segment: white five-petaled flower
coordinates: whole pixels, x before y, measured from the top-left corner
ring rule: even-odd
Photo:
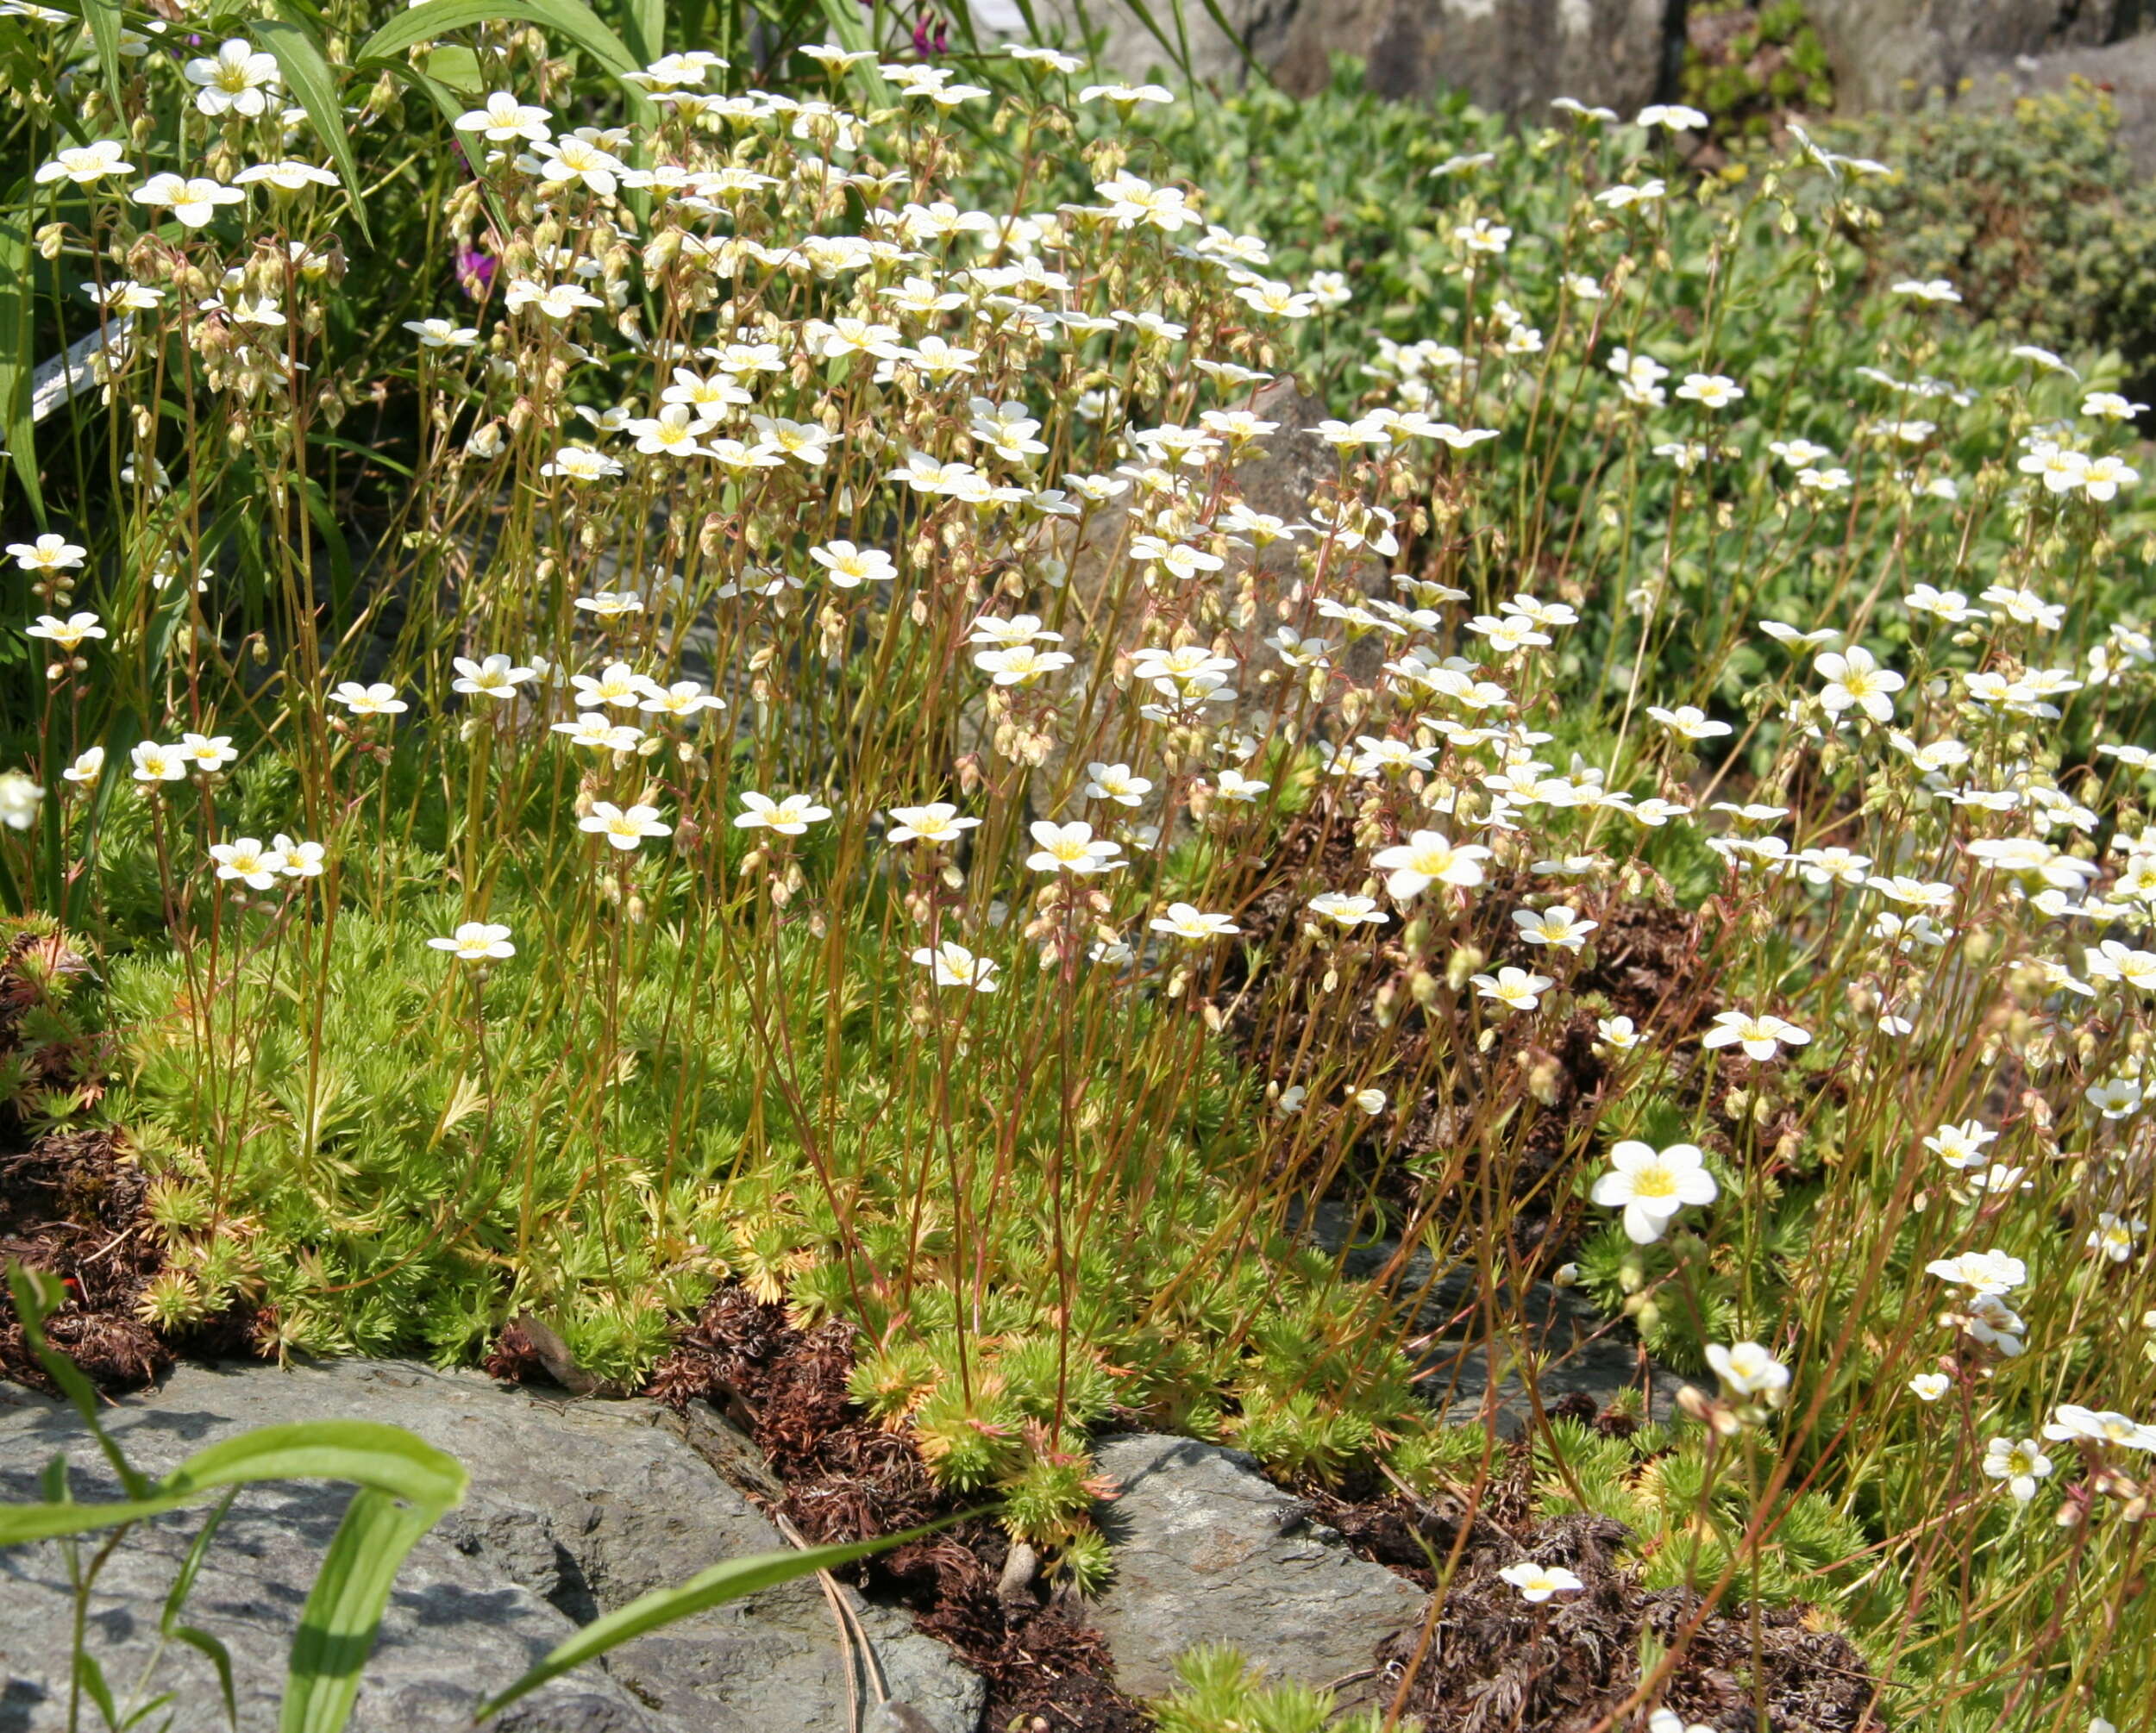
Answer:
[[[1634,1244],[1649,1244],[1660,1239],[1669,1223],[1682,1207],[1710,1204],[1719,1196],[1719,1186],[1713,1175],[1706,1170],[1702,1152],[1693,1144],[1678,1143],[1659,1151],[1644,1142],[1627,1140],[1617,1143],[1610,1152],[1611,1170],[1596,1179],[1589,1197],[1599,1207],[1622,1208],[1624,1232]]]
[[[1163,915],[1150,921],[1150,929],[1189,941],[1202,941],[1217,936],[1238,935],[1240,929],[1226,915],[1203,911],[1185,902],[1170,903]]]
[[[49,573],[79,567],[86,558],[86,549],[59,535],[48,532],[39,535],[33,542],[8,544],[7,551],[21,570]]]
[[[111,175],[133,172],[135,166],[125,160],[126,147],[118,141],[101,140],[83,146],[63,148],[36,171],[33,179],[41,185],[64,179],[77,185],[88,185]]]
[[[1358,924],[1384,924],[1391,917],[1377,907],[1374,898],[1367,896],[1327,892],[1311,898],[1307,906],[1313,911],[1351,930]]]
[[[1395,900],[1404,900],[1420,893],[1433,882],[1464,889],[1482,883],[1482,862],[1492,856],[1489,848],[1473,844],[1454,846],[1441,832],[1418,829],[1406,841],[1379,851],[1371,858],[1373,866],[1388,873],[1387,890]]]
[[[891,556],[881,550],[859,548],[851,541],[838,540],[809,549],[811,558],[826,571],[834,587],[849,590],[867,582],[891,582],[896,578],[896,569]]]
[[[451,935],[431,937],[427,940],[428,947],[453,954],[457,960],[475,962],[509,958],[516,953],[510,936],[511,929],[506,924],[467,922],[457,926]]]
[[[590,813],[578,821],[580,832],[602,835],[611,848],[625,852],[637,849],[645,839],[671,835],[672,826],[660,818],[656,808],[648,804],[635,804],[624,809],[607,801],[594,801]]]
[[[1712,410],[1725,408],[1745,397],[1745,391],[1733,380],[1724,376],[1695,372],[1687,375],[1683,383],[1676,389],[1674,395],[1680,398],[1698,403],[1703,408]]]
[[[405,712],[410,706],[397,695],[395,687],[387,682],[377,682],[364,685],[354,681],[346,681],[340,684],[329,695],[332,701],[343,706],[357,716],[393,715]]]
[[[550,137],[548,109],[521,102],[512,93],[498,91],[490,94],[482,108],[464,113],[454,123],[460,131],[479,131],[488,141],[506,144],[517,140],[537,145]]]
[[[1540,996],[1554,984],[1552,979],[1512,966],[1502,967],[1495,975],[1478,973],[1470,977],[1479,995],[1514,1010],[1532,1011],[1537,1008]]]
[[[50,641],[71,654],[88,638],[103,639],[109,635],[95,612],[78,611],[62,620],[50,615],[41,615],[34,623],[23,629],[27,636]]]
[[[1790,1372],[1758,1342],[1741,1342],[1727,1347],[1710,1342],[1704,1348],[1705,1358],[1723,1385],[1735,1395],[1764,1398],[1771,1406],[1778,1404],[1790,1380]]]
[[[1546,1567],[1528,1560],[1501,1569],[1498,1576],[1516,1588],[1523,1599],[1533,1605],[1546,1602],[1557,1593],[1579,1592],[1586,1586],[1574,1572],[1563,1567]]]
[[[281,83],[280,69],[274,55],[257,50],[246,40],[235,37],[222,43],[214,56],[187,60],[183,68],[184,77],[197,87],[195,105],[201,113],[216,117],[231,113],[254,119],[266,113],[270,97],[277,92]]]
[[[1810,1042],[1810,1033],[1771,1013],[1755,1014],[1737,1010],[1715,1014],[1714,1025],[1702,1038],[1702,1045],[1710,1049],[1736,1044],[1747,1057],[1762,1063],[1776,1059],[1780,1045],[1802,1046]]]
[[[151,207],[169,208],[184,227],[200,228],[210,222],[220,206],[243,203],[247,196],[241,189],[206,178],[186,178],[167,172],[154,175],[130,192],[130,200]]]
[[[189,760],[179,747],[146,741],[135,745],[130,753],[133,780],[146,784],[183,779],[186,774]]]
[[[213,736],[194,732],[184,733],[177,751],[196,768],[206,773],[214,773],[236,760],[239,754],[229,736]]]
[[[977,992],[992,993],[998,990],[1000,966],[993,960],[981,956],[955,941],[944,940],[936,948],[920,948],[911,954],[912,961],[931,969],[937,986],[970,988]]]
[[[221,880],[239,880],[257,891],[272,888],[279,876],[281,860],[279,854],[255,838],[242,836],[227,843],[211,845],[208,852],[216,865],[216,878]]]
[[[745,810],[736,816],[733,823],[739,828],[766,828],[785,835],[805,835],[809,824],[831,817],[831,809],[815,803],[811,797],[793,793],[776,802],[759,791],[744,791],[742,798]]]
[[[1539,910],[1526,909],[1514,910],[1512,917],[1523,942],[1540,947],[1553,947],[1577,953],[1583,946],[1586,935],[1598,929],[1599,923],[1582,918],[1573,909],[1562,904]]]
[[[1820,694],[1820,704],[1831,714],[1838,716],[1850,708],[1858,709],[1877,723],[1890,721],[1895,710],[1891,695],[1904,685],[1902,675],[1881,666],[1869,651],[1859,646],[1851,646],[1846,652],[1827,652],[1814,659],[1814,670],[1827,682]]]
[[[891,808],[891,817],[897,821],[887,833],[887,840],[893,843],[917,841],[933,846],[958,841],[964,830],[981,825],[981,818],[961,815],[955,804],[937,802],[917,806]]]
[[[1996,1436],[1989,1440],[1980,1469],[1987,1477],[2003,1481],[2014,1499],[2025,1505],[2034,1498],[2039,1480],[2050,1476],[2053,1466],[2035,1439],[2027,1438],[2017,1441],[2007,1436]]]
[[[1091,825],[1081,820],[1059,824],[1047,820],[1031,823],[1029,831],[1037,847],[1026,860],[1029,870],[1038,872],[1068,871],[1079,875],[1099,873],[1125,864],[1112,858],[1122,852],[1121,844],[1094,837]]]
[[[516,685],[536,678],[536,670],[516,664],[509,655],[497,653],[487,655],[482,662],[459,656],[452,660],[458,677],[453,683],[453,689],[457,692],[500,698],[512,697]]]

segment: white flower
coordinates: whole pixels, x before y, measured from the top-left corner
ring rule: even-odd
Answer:
[[[805,834],[810,823],[830,818],[832,810],[814,803],[810,797],[794,793],[776,803],[759,791],[746,791],[741,796],[746,810],[734,818],[735,826],[744,828],[767,828],[787,836]]]
[[[430,317],[426,319],[404,322],[404,328],[418,336],[422,347],[435,349],[452,347],[469,347],[476,343],[479,334],[476,328],[458,327],[453,321],[444,318]]]
[[[2038,1480],[2053,1473],[2053,1464],[2034,1439],[2015,1441],[2003,1436],[1990,1439],[1980,1469],[1988,1477],[2005,1482],[2013,1498],[2025,1505],[2034,1497]]]
[[[1434,831],[1417,830],[1405,842],[1381,850],[1372,857],[1373,866],[1388,873],[1387,891],[1397,901],[1416,896],[1434,882],[1463,889],[1481,884],[1484,874],[1481,863],[1492,856],[1490,849],[1478,845],[1453,845],[1444,835]]]
[[[1928,303],[1960,303],[1963,297],[1948,279],[1935,278],[1927,280],[1903,279],[1892,284],[1892,292]]]
[[[663,686],[648,679],[642,682],[642,696],[636,707],[642,712],[667,716],[688,722],[705,710],[725,709],[724,700],[706,691],[698,680],[680,680]]]
[[[409,709],[408,704],[396,695],[396,689],[386,682],[379,682],[363,686],[355,682],[342,682],[329,696],[331,699],[360,716],[392,715],[404,713]]]
[[[488,141],[506,144],[518,140],[536,145],[549,139],[549,111],[542,107],[523,103],[511,93],[498,91],[489,95],[484,107],[460,116],[454,123],[458,131],[479,131]]]
[[[97,782],[102,774],[106,755],[103,748],[93,746],[84,750],[62,773],[63,779],[78,785]]]
[[[810,557],[828,572],[832,586],[849,590],[867,582],[891,582],[896,578],[896,569],[890,555],[880,550],[858,548],[849,541],[839,540],[810,548]]]
[[[599,710],[588,710],[570,721],[552,724],[550,731],[567,736],[569,745],[590,749],[634,752],[642,737],[642,731],[631,724],[613,723]]]
[[[1883,723],[1891,720],[1895,710],[1891,694],[1904,686],[1903,678],[1897,673],[1882,668],[1870,652],[1857,645],[1843,652],[1827,652],[1814,659],[1814,670],[1828,682],[1819,695],[1821,706],[1835,716],[1853,706],[1874,721]]]
[[[71,615],[65,622],[51,615],[41,615],[34,623],[23,629],[26,636],[52,641],[64,651],[72,653],[87,639],[105,639],[109,635],[99,623],[99,617],[95,612],[81,611]]]
[[[917,840],[933,846],[957,841],[965,829],[979,826],[983,822],[976,817],[961,816],[954,804],[938,802],[919,806],[893,807],[890,815],[897,822],[887,834],[887,840],[894,843]]]
[[[1501,1569],[1497,1575],[1517,1589],[1524,1600],[1534,1605],[1547,1601],[1557,1593],[1578,1592],[1585,1587],[1582,1580],[1571,1570],[1560,1567],[1545,1567],[1529,1560]]]
[[[479,662],[461,656],[452,659],[458,677],[453,683],[454,691],[500,698],[511,696],[517,685],[536,679],[536,669],[517,665],[506,654],[492,654]]]
[[[1802,1047],[1812,1039],[1808,1032],[1777,1016],[1732,1010],[1716,1014],[1714,1026],[1702,1038],[1702,1045],[1712,1049],[1737,1043],[1745,1055],[1758,1062],[1771,1061],[1777,1055],[1781,1043]]]
[[[1647,706],[1646,714],[1679,738],[1697,741],[1726,736],[1734,732],[1731,723],[1708,718],[1698,707],[1687,704],[1670,709],[1659,706]]]
[[[169,208],[185,227],[197,229],[210,222],[220,206],[244,203],[247,195],[241,190],[206,178],[185,178],[168,172],[154,175],[130,193],[131,201],[148,206]]]
[[[235,185],[266,184],[284,192],[297,192],[311,185],[335,187],[342,185],[337,174],[331,170],[298,160],[287,160],[268,164],[254,165],[241,170],[233,177]]]
[[[1377,908],[1374,898],[1328,892],[1311,898],[1307,905],[1313,911],[1351,930],[1358,924],[1384,924],[1391,918],[1386,912]]]
[[[41,166],[33,178],[38,185],[47,185],[64,178],[76,185],[87,185],[111,175],[135,172],[135,165],[125,160],[126,147],[117,141],[100,140],[84,146],[62,148],[53,160]]]
[[[992,960],[979,956],[955,941],[946,940],[934,948],[918,948],[910,954],[912,962],[931,968],[937,985],[949,987],[968,987],[982,993],[993,993],[998,988],[999,965]]]
[[[1973,1252],[1932,1261],[1926,1267],[1926,1272],[1953,1285],[1965,1286],[1978,1296],[2001,1296],[2027,1283],[2027,1267],[2022,1260],[1996,1250],[1978,1253]]]
[[[1554,947],[1576,953],[1583,947],[1586,934],[1596,929],[1600,923],[1582,918],[1569,906],[1557,905],[1540,910],[1523,909],[1513,911],[1512,918],[1523,942],[1539,947]]]
[[[27,831],[33,827],[47,791],[22,771],[11,770],[0,773],[0,823],[16,831]]]
[[[1940,1155],[1948,1167],[1959,1171],[1983,1165],[1990,1158],[1984,1154],[1985,1147],[1995,1141],[1999,1134],[1985,1128],[1980,1121],[1973,1118],[1964,1122],[1944,1123],[1922,1141],[1925,1148]]]
[[[1756,1342],[1741,1342],[1728,1347],[1709,1343],[1703,1349],[1707,1361],[1724,1386],[1736,1395],[1764,1397],[1771,1405],[1777,1405],[1790,1382],[1790,1373],[1765,1348]]]
[[[185,778],[189,760],[177,747],[145,741],[134,747],[130,753],[133,780],[146,784],[160,781],[176,781]]]
[[[580,819],[579,829],[585,833],[602,835],[611,848],[624,852],[636,849],[644,839],[671,835],[672,826],[659,818],[656,809],[648,804],[634,804],[624,810],[609,802],[595,801],[589,815]]]
[[[197,769],[206,773],[216,773],[238,758],[238,750],[232,746],[229,736],[210,736],[193,732],[185,733],[177,750]]]
[[[1952,1387],[1952,1380],[1946,1374],[1934,1372],[1916,1374],[1909,1380],[1908,1387],[1920,1400],[1928,1404],[1936,1401]]]
[[[63,536],[50,532],[39,535],[33,542],[8,544],[7,551],[22,571],[52,572],[79,567],[86,556],[86,548],[66,541]]]
[[[2140,1236],[2147,1232],[2147,1223],[2137,1217],[2124,1217],[2109,1211],[2099,1212],[2096,1225],[2086,1236],[2085,1243],[2087,1249],[2099,1254],[2112,1262],[2123,1263],[2130,1259]]]
[[[290,878],[310,879],[322,877],[326,870],[326,848],[322,842],[311,841],[298,841],[280,832],[273,839],[272,852],[280,872]]]
[[[1702,131],[1708,126],[1708,116],[1700,110],[1684,104],[1668,104],[1656,103],[1642,109],[1636,118],[1636,124],[1644,128],[1665,128],[1672,131]]]
[[[191,59],[182,67],[185,78],[198,87],[194,103],[199,111],[212,117],[234,113],[253,119],[267,111],[269,97],[278,91],[282,79],[275,56],[256,50],[244,39],[234,38],[222,42],[214,57]]]
[[[1694,1145],[1682,1142],[1659,1151],[1644,1142],[1628,1140],[1617,1143],[1610,1152],[1611,1171],[1597,1178],[1589,1197],[1599,1207],[1622,1208],[1625,1233],[1634,1244],[1649,1244],[1660,1239],[1668,1223],[1683,1206],[1710,1204],[1719,1195],[1719,1185],[1704,1167],[1702,1153]]]
[[[1724,408],[1743,398],[1746,393],[1735,382],[1724,376],[1695,372],[1689,374],[1674,393],[1679,398],[1695,402],[1709,410]]]
[[[2146,1451],[2156,1451],[2156,1427],[2134,1422],[2130,1417],[2115,1411],[2094,1411],[2078,1405],[2063,1404],[2054,1408],[2053,1419],[2040,1430],[2044,1439],[2054,1442],[2084,1440],[2101,1444],[2114,1444]]]
[[[1163,916],[1153,918],[1148,924],[1151,929],[1190,941],[1202,941],[1216,936],[1237,935],[1240,930],[1225,915],[1201,911],[1186,902],[1171,902]]]
[[[1597,1023],[1597,1039],[1615,1051],[1629,1052],[1639,1045],[1642,1038],[1630,1017],[1621,1015],[1614,1017],[1599,1019]]]
[[[208,852],[216,866],[216,878],[221,880],[240,880],[256,891],[272,888],[279,878],[280,858],[255,838],[242,836],[229,843],[211,845]]]
[[[1093,761],[1087,765],[1087,780],[1082,791],[1087,799],[1110,801],[1127,807],[1137,808],[1154,785],[1149,779],[1132,774],[1128,764]]]
[[[451,954],[460,960],[474,961],[504,959],[515,954],[515,947],[510,938],[511,929],[505,924],[469,922],[461,923],[448,937],[431,937],[426,942],[429,948]]]
[[[1508,965],[1500,969],[1495,976],[1480,973],[1470,977],[1481,998],[1489,998],[1514,1010],[1532,1011],[1539,1006],[1539,996],[1554,984],[1551,979]]]

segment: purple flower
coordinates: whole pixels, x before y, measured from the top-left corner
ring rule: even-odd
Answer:
[[[484,298],[490,291],[498,262],[492,255],[476,248],[463,248],[459,251],[455,262],[455,272],[459,284],[468,297],[476,301]]]
[[[946,24],[931,13],[923,15],[915,25],[912,34],[912,42],[916,53],[924,59],[933,59],[949,53],[949,40]]]

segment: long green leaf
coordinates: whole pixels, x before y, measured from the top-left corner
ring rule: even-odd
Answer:
[[[341,100],[341,80],[331,70],[319,41],[307,27],[288,17],[255,20],[250,27],[254,36],[278,61],[286,84],[298,99],[330,153],[343,180],[355,222],[371,247],[372,238],[367,221],[360,172],[345,125]]]
[[[280,1733],[342,1733],[397,1573],[410,1550],[439,1517],[440,1509],[401,1504],[376,1487],[364,1486],[356,1491],[317,1575],[292,1643],[280,1718]]]
[[[395,53],[476,23],[505,21],[530,23],[556,31],[592,54],[616,73],[636,70],[640,64],[620,38],[580,0],[428,0],[393,16],[363,43],[354,59],[361,62]]]
[[[317,1478],[350,1481],[436,1514],[461,1505],[468,1477],[457,1461],[398,1428],[368,1421],[303,1422],[259,1429],[197,1452],[141,1498],[97,1505],[50,1503],[0,1507],[0,1546],[91,1531],[147,1518],[183,1507],[220,1488],[271,1480]]]
[[[708,1609],[821,1570],[833,1569],[934,1532],[964,1518],[962,1515],[906,1532],[865,1542],[762,1555],[720,1563],[672,1589],[655,1591],[589,1624],[554,1649],[538,1665],[480,1708],[475,1718],[482,1721],[565,1673],[633,1639]]]
[[[123,80],[120,42],[122,13],[118,0],[82,0],[83,10],[95,52],[115,113],[115,125],[124,125],[122,94]]]
[[[237,1729],[236,1695],[232,1660],[227,1646],[218,1638],[191,1625],[175,1625],[166,1634],[171,1639],[193,1649],[208,1659],[217,1674],[229,1728]]]
[[[36,462],[34,426],[30,415],[30,379],[34,370],[29,203],[33,186],[27,178],[16,184],[0,211],[0,434],[37,526],[42,530],[47,522]]]
[[[295,1422],[259,1428],[198,1451],[160,1484],[159,1492],[195,1492],[267,1480],[317,1478],[348,1480],[413,1503],[447,1510],[461,1505],[469,1477],[457,1461],[403,1429],[373,1421]]]

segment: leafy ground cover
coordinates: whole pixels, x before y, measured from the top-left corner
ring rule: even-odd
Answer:
[[[1733,174],[1689,168],[1689,111],[1559,109],[1548,128],[1333,101],[1298,111],[1287,177],[1247,173],[1272,97],[1216,108],[1093,78],[1053,52],[944,59],[815,42],[756,77],[694,49],[635,57],[581,8],[435,1],[393,18],[218,19],[221,49],[127,14],[121,51],[67,12],[7,21],[50,91],[10,116],[20,335],[103,341],[86,391],[48,422],[12,417],[11,555],[29,664],[0,812],[28,1004],[6,1092],[29,1133],[98,1140],[139,1257],[120,1304],[154,1344],[235,1320],[271,1350],[518,1356],[536,1323],[594,1381],[723,1396],[770,1369],[729,1336],[747,1315],[817,1363],[813,1423],[766,1443],[858,1495],[824,1535],[912,1521],[869,1497],[998,1500],[1003,1532],[1080,1597],[1106,1573],[1087,1440],[1112,1421],[1230,1440],[1298,1483],[1453,1505],[1452,1548],[1427,1566],[1465,1637],[1408,1657],[1395,1713],[1759,1724],[1824,1660],[1815,1724],[2080,1729],[2151,1696],[2142,1484],[2156,1440],[2148,1215],[2150,520],[2117,358],[2052,350],[1974,316],[1952,278],[1881,271],[1893,171],[1799,133]],[[1537,1283],[1581,1286],[1697,1386],[1678,1414],[1536,1412],[1518,1450],[1424,1399],[1438,1335],[1533,1373],[1525,1306]],[[1395,1250],[1370,1278],[1305,1231],[1320,1198]],[[1206,1661],[1184,1710],[1232,1717],[1240,1675]],[[980,1554],[935,1570],[946,1616],[984,1581]],[[30,1253],[78,1262],[103,1204]],[[1621,1656],[1581,1672],[1545,1620]],[[1413,189],[1338,178],[1374,159]],[[987,1658],[1008,1628],[952,1632]]]

